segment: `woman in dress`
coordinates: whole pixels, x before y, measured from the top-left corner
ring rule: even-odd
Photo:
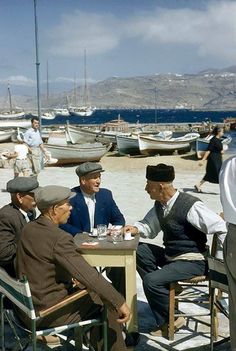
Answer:
[[[215,126],[212,132],[213,136],[210,141],[208,148],[203,157],[201,162],[198,164],[201,166],[203,165],[203,161],[207,160],[206,171],[206,173],[200,183],[194,186],[197,192],[202,192],[201,187],[206,181],[212,183],[220,184],[219,183],[219,174],[222,164],[222,160],[223,146],[221,141],[221,137],[222,137],[224,132],[222,127]]]

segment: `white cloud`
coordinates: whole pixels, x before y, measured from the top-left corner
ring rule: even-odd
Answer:
[[[170,47],[182,46],[184,47],[189,46],[189,50],[195,48],[197,57],[215,57],[220,58],[230,61],[236,59],[236,1],[222,1],[214,0],[208,2],[208,5],[202,10],[186,8],[177,8],[173,9],[157,8],[153,11],[148,11],[133,15],[127,16],[122,18],[109,13],[97,14],[89,12],[75,11],[74,13],[63,15],[61,22],[57,27],[51,30],[48,39],[50,39],[49,49],[50,55],[58,55],[58,57],[77,57],[82,55],[85,47],[90,55],[96,55],[106,53],[113,49],[118,48],[120,44],[126,40],[131,40],[140,41],[140,45],[144,43],[151,46],[166,45]]]
[[[11,83],[12,85],[25,86],[35,86],[36,82],[33,80],[21,75],[17,75],[19,76],[10,76],[6,78],[2,79],[0,79],[0,83],[2,84],[6,84]]]
[[[152,14],[147,13],[134,17],[127,26],[127,32],[129,32],[130,37],[141,38],[143,42],[148,42],[153,45],[163,44],[170,45],[184,45],[194,46],[197,50],[198,55],[203,57],[208,56],[216,56],[228,59],[236,59],[236,2],[226,1],[210,1],[206,9],[202,10],[196,10],[184,8],[180,9],[162,9],[158,8]]]
[[[118,45],[120,36],[119,31],[118,20],[112,15],[88,13],[79,11],[75,11],[75,13],[68,15],[63,15],[61,24],[52,30],[49,35],[52,42],[50,45],[49,52],[54,55],[58,55],[66,57],[72,57],[83,56],[85,47],[90,55],[102,53],[112,49]]]

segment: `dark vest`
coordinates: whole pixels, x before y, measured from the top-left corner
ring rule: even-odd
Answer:
[[[186,253],[203,253],[206,249],[206,245],[207,239],[206,234],[203,233],[190,224],[187,220],[187,215],[190,209],[196,201],[199,201],[199,199],[193,196],[184,193],[180,193],[175,202],[168,215],[165,218],[164,215],[162,205],[157,200],[155,203],[155,207],[157,215],[161,228],[163,232],[163,240],[165,248],[166,254],[171,257],[179,255]]]

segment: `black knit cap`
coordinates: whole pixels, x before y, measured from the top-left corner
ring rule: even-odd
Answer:
[[[175,174],[174,167],[172,166],[161,163],[155,166],[147,166],[146,171],[146,178],[151,181],[160,182],[172,182],[175,178]]]

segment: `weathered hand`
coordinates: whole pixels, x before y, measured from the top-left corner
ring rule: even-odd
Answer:
[[[138,228],[134,226],[128,225],[126,225],[123,229],[124,233],[129,232],[134,235],[138,234]]]
[[[130,318],[131,314],[130,310],[128,306],[125,301],[125,303],[118,309],[119,318],[117,320],[118,323],[126,323]]]

